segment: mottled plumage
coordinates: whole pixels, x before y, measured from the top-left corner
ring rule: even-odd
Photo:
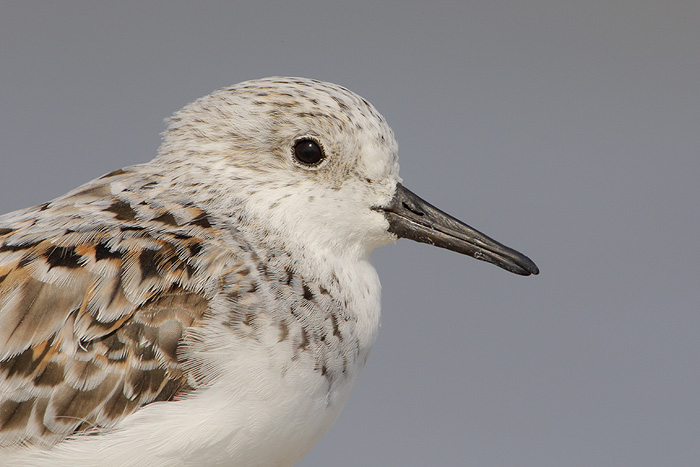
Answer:
[[[398,175],[397,146],[389,126],[370,104],[341,86],[300,78],[267,78],[222,89],[185,107],[172,118],[157,158],[148,163],[114,171],[44,205],[0,216],[0,465],[292,465],[332,426],[373,344],[379,324],[379,281],[368,260],[371,249],[404,236],[444,246],[430,236],[399,233],[395,223],[412,201],[391,204],[402,189]],[[505,254],[509,261],[500,265],[521,274],[537,273],[535,266],[499,249],[493,261],[479,251],[459,250],[496,263]],[[293,156],[296,141],[309,141],[324,153],[321,161],[310,165]]]

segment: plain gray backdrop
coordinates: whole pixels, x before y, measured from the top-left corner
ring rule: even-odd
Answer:
[[[492,466],[700,466],[700,214],[700,3],[696,0],[528,0],[336,2],[18,1],[0,3],[0,212],[5,212],[44,202],[106,172],[155,157],[164,118],[188,102],[223,86],[267,75],[305,76],[339,83],[370,99],[397,132],[404,184],[434,204],[534,259],[542,275],[526,279],[464,256],[404,240],[376,251],[373,258],[383,282],[383,326],[370,360],[338,423],[302,462],[301,466],[400,466],[457,465]]]

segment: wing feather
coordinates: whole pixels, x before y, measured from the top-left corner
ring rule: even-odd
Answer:
[[[74,434],[107,428],[142,406],[157,401],[169,400],[189,388],[183,357],[179,349],[186,334],[204,320],[210,302],[202,288],[203,279],[195,277],[204,249],[204,225],[181,227],[177,223],[200,219],[205,213],[191,206],[179,206],[177,217],[162,206],[138,205],[122,198],[103,201],[112,192],[104,186],[111,177],[129,177],[129,171],[119,171],[68,196],[63,200],[0,218],[0,447],[21,443],[51,444]],[[97,210],[91,204],[107,206],[90,217]]]

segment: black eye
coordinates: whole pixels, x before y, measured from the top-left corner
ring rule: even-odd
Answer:
[[[316,142],[310,139],[301,139],[295,143],[294,150],[294,155],[297,160],[302,163],[310,166],[319,164],[325,157],[322,149]]]

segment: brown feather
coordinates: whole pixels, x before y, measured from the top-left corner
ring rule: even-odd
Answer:
[[[71,435],[112,426],[139,407],[157,401],[170,400],[189,388],[179,347],[185,334],[204,319],[210,303],[191,277],[196,270],[195,257],[202,253],[201,239],[177,229],[176,217],[166,211],[130,205],[126,200],[116,200],[106,206],[103,214],[127,224],[147,212],[158,229],[125,229],[116,235],[99,226],[81,230],[49,230],[51,236],[44,236],[34,228],[35,221],[0,229],[0,447],[20,443],[51,444]],[[97,196],[105,197],[108,190],[98,185],[86,188],[72,195],[71,202],[87,202]],[[190,207],[179,207],[184,212],[201,219],[203,212]],[[64,212],[77,212],[57,204],[54,214],[60,218]]]

